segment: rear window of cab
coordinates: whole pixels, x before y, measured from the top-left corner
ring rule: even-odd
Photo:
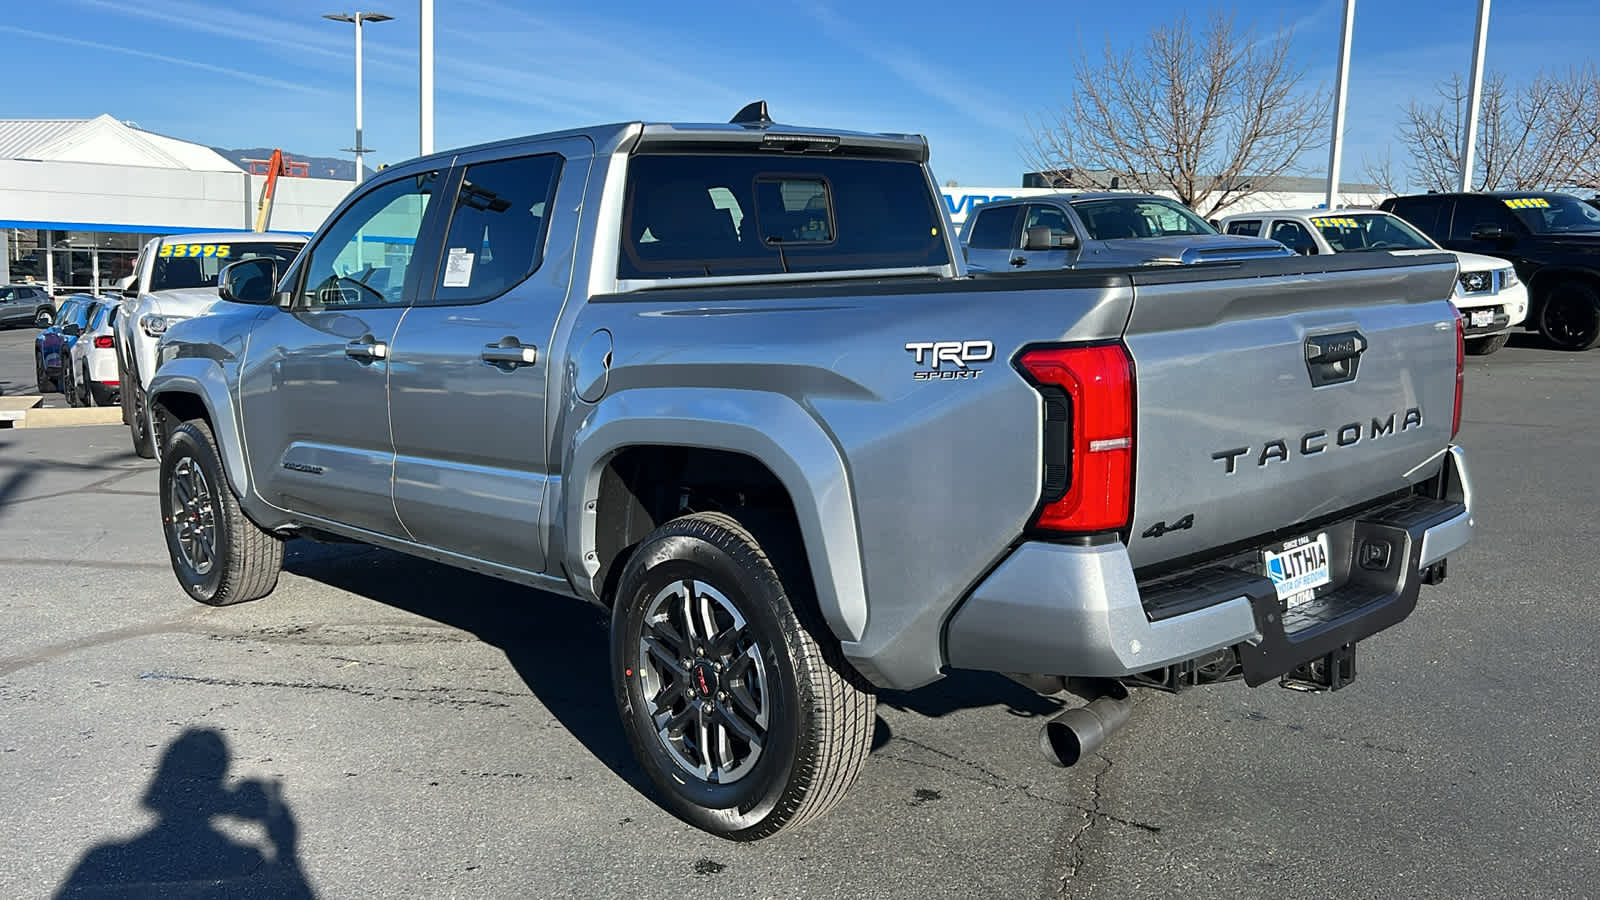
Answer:
[[[618,273],[625,280],[944,266],[950,263],[944,225],[922,166],[918,163],[891,160],[722,154],[641,155],[632,159],[626,189]]]

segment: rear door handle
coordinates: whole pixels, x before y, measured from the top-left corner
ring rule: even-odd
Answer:
[[[496,344],[486,345],[479,357],[485,362],[507,370],[536,364],[538,356],[536,347],[524,345],[515,337],[506,337]]]
[[[348,357],[363,361],[369,361],[386,359],[388,354],[388,346],[385,342],[377,341],[368,336],[360,340],[346,344],[345,352]]]

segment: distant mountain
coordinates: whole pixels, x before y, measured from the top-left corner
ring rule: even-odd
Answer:
[[[353,180],[355,169],[353,159],[308,156],[289,151],[285,151],[292,161],[309,163],[309,177],[348,181]],[[230,149],[212,147],[217,153],[243,167],[245,159],[268,160],[271,156],[273,148],[261,148]],[[366,169],[366,174],[369,178],[375,171],[369,165]]]

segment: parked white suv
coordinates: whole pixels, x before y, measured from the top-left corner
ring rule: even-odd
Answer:
[[[106,406],[118,401],[120,381],[114,338],[114,327],[120,313],[120,298],[107,297],[95,302],[83,331],[72,345],[62,375],[62,390],[70,406]]]
[[[155,455],[148,424],[144,419],[144,395],[156,368],[155,345],[170,324],[202,313],[217,300],[218,271],[226,265],[247,258],[264,256],[274,258],[285,269],[297,256],[307,237],[290,233],[218,232],[171,235],[150,240],[142,249],[122,304],[116,327],[116,343],[124,422],[130,427],[134,449],[146,459]]]
[[[1493,353],[1505,345],[1512,327],[1522,322],[1528,313],[1528,293],[1508,260],[1466,252],[1445,250],[1406,221],[1390,213],[1369,209],[1314,209],[1242,213],[1226,217],[1218,224],[1223,233],[1270,238],[1301,254],[1316,254],[1384,251],[1397,253],[1450,252],[1458,258],[1459,272],[1452,299],[1464,318],[1466,352],[1478,355]]]

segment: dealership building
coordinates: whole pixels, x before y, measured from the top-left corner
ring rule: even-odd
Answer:
[[[138,248],[150,237],[194,231],[251,231],[266,179],[238,165],[207,146],[149,132],[105,114],[93,119],[0,119],[0,284],[30,282],[47,285],[53,291],[98,289],[114,286],[131,273]],[[307,177],[305,167],[294,167],[289,176],[277,179],[269,229],[310,234],[352,187],[350,181]]]

